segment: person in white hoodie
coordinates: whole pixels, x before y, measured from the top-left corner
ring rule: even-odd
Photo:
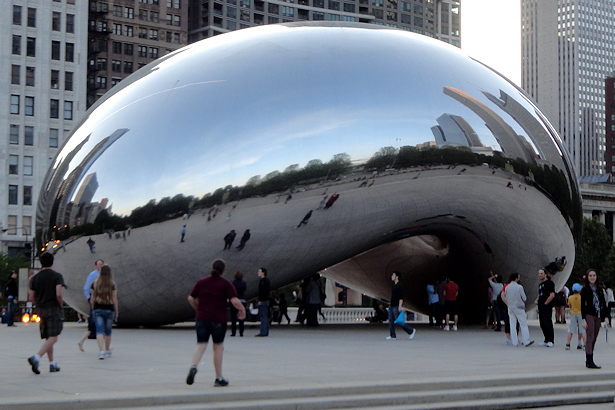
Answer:
[[[513,346],[518,346],[519,342],[516,327],[517,329],[517,321],[521,332],[521,342],[526,348],[535,342],[530,340],[529,329],[527,325],[527,318],[525,310],[526,295],[523,288],[520,284],[520,275],[517,273],[512,273],[510,277],[510,282],[506,287],[503,293],[503,299],[508,307],[508,313],[510,318],[511,340]]]

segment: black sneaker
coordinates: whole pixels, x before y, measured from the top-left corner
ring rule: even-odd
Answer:
[[[58,372],[60,371],[60,367],[55,364],[50,364],[50,372]]]
[[[29,364],[31,365],[31,367],[32,371],[36,374],[40,374],[39,365],[39,361],[34,358],[36,357],[32,356],[27,359]]]
[[[582,345],[578,345],[577,348],[577,350],[584,350],[584,347]]]
[[[186,382],[188,385],[192,385],[194,383],[194,379],[197,372],[197,368],[195,367],[191,367],[189,371],[189,373],[187,377]]]
[[[227,386],[229,383],[226,379],[222,378],[217,378],[214,383],[214,387],[220,387]]]

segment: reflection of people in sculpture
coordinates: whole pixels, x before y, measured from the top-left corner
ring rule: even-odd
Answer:
[[[326,203],[324,209],[326,209],[330,208],[339,197],[340,195],[336,193],[334,193],[329,199]]]
[[[246,242],[250,239],[251,235],[249,229],[247,229],[240,240],[240,244],[238,245],[237,249],[242,250],[244,247]]]
[[[315,209],[319,210],[324,208],[322,207],[324,207],[328,197],[329,196],[325,195],[320,202],[318,207]]]
[[[289,194],[286,199],[285,202],[285,204],[292,199],[292,196],[293,195]]]
[[[234,230],[231,230],[224,238],[225,245],[224,250],[229,249],[230,249],[235,238],[236,234]]]
[[[91,253],[95,253],[95,241],[90,237],[87,243],[91,252]]]
[[[186,232],[186,225],[183,225],[183,226],[181,230],[181,241],[179,242],[185,242],[184,239]]]
[[[302,220],[296,228],[298,228],[302,225],[307,223],[311,216],[313,211],[311,209],[304,217]]]

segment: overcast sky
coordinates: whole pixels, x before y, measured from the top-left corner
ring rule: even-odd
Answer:
[[[520,87],[521,81],[521,45],[520,22],[520,0],[461,0],[461,34],[462,50],[472,57],[491,67],[505,76]]]

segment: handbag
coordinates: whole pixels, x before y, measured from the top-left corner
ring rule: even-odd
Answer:
[[[404,325],[405,323],[405,312],[403,311],[402,310],[396,319],[395,319],[394,323],[397,324]]]

